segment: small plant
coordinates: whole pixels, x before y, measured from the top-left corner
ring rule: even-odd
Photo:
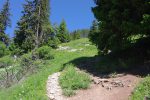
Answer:
[[[48,60],[53,59],[54,58],[52,54],[51,53],[51,47],[45,46],[41,47],[36,50],[36,53],[39,57],[39,59]]]
[[[28,67],[33,63],[31,54],[30,53],[28,54],[24,54],[21,58],[21,65],[24,66]]]
[[[0,57],[1,57],[5,56],[9,54],[9,51],[6,46],[3,42],[0,42]]]
[[[71,96],[75,94],[74,90],[83,89],[87,89],[89,87],[91,79],[90,81],[90,79],[89,75],[83,72],[80,72],[76,71],[73,65],[67,65],[65,69],[62,73],[59,79],[59,82],[63,90],[63,94],[66,96]]]
[[[0,68],[4,68],[5,70],[5,74],[4,72],[3,78],[4,80],[2,81],[4,81],[3,85],[5,86],[3,87],[9,87],[11,85],[13,73],[12,64],[13,66],[13,60],[10,56],[6,56],[1,58],[0,59]],[[11,76],[10,74],[11,72]]]
[[[117,76],[117,72],[114,72],[109,75],[111,78],[115,78]]]
[[[5,68],[12,65],[13,64],[13,60],[10,56],[7,56],[0,58],[0,68]]]

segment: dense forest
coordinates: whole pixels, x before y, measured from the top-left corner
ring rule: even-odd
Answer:
[[[45,91],[46,84],[45,83],[49,75],[55,72],[61,72],[62,70],[62,75],[60,75],[59,82],[65,96],[70,96],[75,94],[74,90],[83,89],[87,89],[90,85],[92,79],[89,78],[90,75],[104,74],[109,75],[122,72],[132,73],[133,72],[140,73],[139,76],[143,77],[144,81],[140,83],[136,88],[135,86],[136,91],[131,95],[131,100],[140,100],[146,98],[148,98],[144,100],[149,100],[150,96],[150,78],[146,75],[150,74],[150,1],[148,0],[93,0],[95,7],[92,7],[91,10],[95,18],[91,24],[90,29],[78,29],[70,32],[67,26],[66,22],[63,18],[60,24],[53,24],[50,22],[51,10],[50,0],[25,0],[21,14],[22,15],[17,23],[14,33],[14,37],[10,38],[6,32],[7,28],[11,26],[11,22],[10,18],[12,14],[10,8],[10,0],[5,0],[5,3],[0,11],[0,99],[13,100],[18,100],[16,99],[25,100],[43,100],[47,99]],[[77,70],[87,70],[81,73]],[[35,93],[36,90],[40,93]],[[55,100],[61,100],[60,98]],[[77,69],[73,67],[77,67]],[[36,81],[32,81],[36,79]],[[23,84],[22,86],[19,84]],[[93,66],[89,67],[86,66]]]

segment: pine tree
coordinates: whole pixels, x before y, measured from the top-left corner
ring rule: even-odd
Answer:
[[[63,43],[69,42],[70,40],[70,36],[68,32],[67,27],[65,20],[62,20],[62,21],[59,27],[59,33],[57,35],[58,39]]]
[[[32,16],[34,15],[32,15],[34,12],[34,8],[33,3],[32,1],[28,1],[26,0],[26,4],[24,4],[24,11],[22,11],[23,16],[22,16],[20,20],[17,24],[18,26],[17,25],[17,30],[15,32],[14,42],[16,46],[20,49],[22,50],[20,51],[25,53],[32,50],[34,47],[34,33],[33,28],[34,30],[33,25],[35,24],[32,24],[33,20],[34,20]]]
[[[97,20],[94,20],[90,29],[89,36],[88,36],[91,42],[92,41],[93,43],[97,43],[98,39],[97,37],[99,32],[99,25]]]
[[[149,32],[149,27],[150,11],[149,0],[94,0],[96,5],[96,7],[92,8],[92,10],[96,19],[100,22],[99,27],[100,25],[100,30],[99,34],[96,33],[98,38],[96,42],[96,46],[97,45],[99,50],[102,51],[106,49],[109,50],[115,51],[125,49],[129,47],[131,46],[129,45],[133,45],[129,39],[128,38],[134,35],[139,35],[139,34],[145,37],[149,37],[148,35],[150,31]],[[144,19],[143,17],[144,15]]]
[[[22,49],[27,52],[28,51],[32,51],[30,50],[36,49],[40,46],[42,46],[46,40],[48,35],[51,31],[51,26],[49,20],[49,0],[26,0],[26,4],[24,5],[24,9],[22,18],[21,19],[18,23],[18,28],[15,33],[16,33],[16,35],[14,40],[16,45]]]
[[[8,26],[10,26],[10,17],[9,19],[10,15],[10,11],[9,13],[10,7],[9,8],[10,5],[9,0],[7,0],[3,7],[3,8],[0,13],[0,41],[1,41],[6,44],[8,44],[8,40],[9,40],[7,35],[6,35],[5,31]]]

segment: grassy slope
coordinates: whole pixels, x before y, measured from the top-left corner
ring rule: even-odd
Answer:
[[[84,51],[70,52],[71,53],[64,51],[53,51],[55,55],[55,59],[52,60],[41,69],[38,73],[33,75],[29,77],[21,83],[8,89],[1,91],[0,92],[0,100],[21,100],[19,99],[26,100],[47,100],[46,91],[46,82],[49,75],[55,72],[56,72],[60,71],[63,67],[63,64],[67,63],[72,60],[77,58],[84,57],[91,57],[97,54],[97,50],[95,46],[92,45],[85,47],[85,44],[83,43],[89,43],[88,39],[82,39],[74,41],[73,41],[69,43],[65,44],[61,44],[65,46],[66,45],[76,49],[84,48]]]

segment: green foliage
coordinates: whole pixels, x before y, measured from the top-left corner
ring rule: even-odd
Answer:
[[[78,29],[80,30],[76,30],[70,33],[71,39],[74,40],[82,38],[87,38],[89,34],[89,29]]]
[[[21,56],[21,66],[26,67],[30,67],[33,62],[32,58],[31,53],[27,53],[29,54],[25,54]]]
[[[12,42],[9,46],[9,49],[12,56],[15,55],[22,55],[23,54],[23,50],[18,47],[13,43]]]
[[[56,35],[61,42],[64,43],[71,41],[70,40],[70,36],[67,29],[66,22],[63,20],[60,25],[59,28],[59,33],[57,34]]]
[[[36,50],[36,54],[38,55],[40,59],[49,60],[54,58],[51,52],[52,48],[51,50],[51,47],[47,46],[42,46],[44,47],[41,47]]]
[[[87,89],[89,86],[90,82],[90,78],[87,73],[86,75],[85,73],[76,71],[76,70],[73,65],[67,65],[63,72],[62,73],[60,77],[59,82],[61,86],[64,91],[63,90],[64,94],[64,95],[69,96],[70,96],[74,94],[74,91],[73,90],[83,89]]]
[[[131,97],[131,100],[142,100],[146,97],[150,98],[150,76],[147,76],[135,89]],[[147,98],[147,100],[148,100],[148,99]]]
[[[14,42],[17,48],[18,48],[25,53],[32,51],[35,48],[37,48],[43,45],[47,42],[49,35],[50,33],[51,35],[51,30],[52,28],[49,21],[49,0],[35,0],[29,1],[31,0],[26,0],[26,4],[24,4],[24,10],[22,11],[22,15],[23,15],[20,20],[17,24],[18,24],[17,29],[15,32]]]
[[[9,9],[10,11],[10,5],[9,0],[7,0],[3,7],[2,11],[0,13],[0,23],[2,23],[4,28],[4,31],[8,25],[9,27],[10,25],[10,17],[9,19],[10,15]]]
[[[2,90],[0,90],[0,100],[17,100],[18,98],[22,98],[24,100],[46,100],[48,99],[46,93],[46,87],[45,89],[47,79],[49,75],[53,74],[54,73],[62,70],[63,68],[63,66],[62,65],[71,61],[71,60],[83,57],[93,57],[96,53],[97,55],[97,50],[95,46],[91,45],[93,46],[85,47],[84,44],[87,43],[91,43],[88,40],[88,39],[83,38],[85,39],[81,39],[73,41],[72,41],[68,43],[62,44],[68,46],[69,46],[73,48],[83,48],[85,49],[84,52],[76,53],[70,53],[63,51],[65,52],[59,51],[54,51],[55,57],[56,58],[52,60],[48,60],[48,62],[44,64],[38,72],[31,75],[27,77],[22,81],[21,80],[21,84],[17,84],[10,88]],[[41,66],[41,63],[39,63],[39,66]],[[74,45],[76,44],[81,44],[79,45]]]
[[[150,10],[149,1],[147,0],[129,0],[131,1],[123,0],[122,1],[116,0],[110,0],[112,1],[104,0],[94,0],[96,5],[92,10],[96,18],[99,22],[99,30],[101,30],[97,33],[99,34],[95,33],[95,36],[97,36],[97,37],[96,41],[93,42],[97,45],[100,52],[103,51],[109,51],[107,50],[117,51],[128,48],[132,44],[130,40],[127,38],[133,35],[140,34],[143,36],[145,35],[148,36],[149,32],[149,18],[150,20],[149,13],[149,8]]]
[[[4,43],[0,41],[0,58],[4,56],[9,54],[9,51]]]
[[[5,31],[8,26],[10,26],[10,17],[9,19],[10,15],[9,9],[10,11],[9,7],[10,8],[9,0],[7,0],[3,7],[2,11],[0,11],[0,41],[5,42],[3,43],[8,44],[9,40],[7,35],[6,35]]]
[[[88,36],[91,42],[94,42],[92,43],[96,44],[99,38],[97,37],[99,33],[99,25],[97,21],[95,20],[94,20],[92,25],[90,29],[90,31]]]
[[[80,39],[80,33],[77,31],[73,31],[75,32],[71,33],[71,39],[73,40]]]
[[[5,57],[0,58],[0,68],[5,68],[12,65],[14,61],[13,61],[12,57],[8,56],[3,56]]]
[[[56,37],[52,38],[54,39],[50,38],[48,40],[47,45],[53,48],[57,48],[59,46],[57,45],[61,43],[60,42],[58,38]]]

